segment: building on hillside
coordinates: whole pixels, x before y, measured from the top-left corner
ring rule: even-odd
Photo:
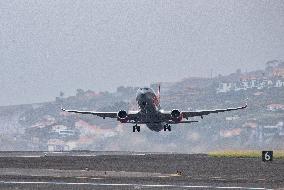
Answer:
[[[275,125],[266,125],[262,127],[262,131],[263,137],[265,141],[270,138],[272,141],[274,137],[280,137],[284,138],[284,125],[282,121],[279,122]]]
[[[224,93],[242,91],[240,90],[256,89],[261,90],[267,88],[280,88],[284,87],[284,79],[277,78],[273,78],[269,79],[264,77],[263,78],[257,79],[247,79],[235,82],[220,82],[216,90],[216,93]]]
[[[267,106],[267,110],[270,111],[284,111],[284,104],[271,104]]]
[[[69,129],[67,126],[63,125],[54,125],[53,127],[52,125],[51,132],[52,133],[57,135],[54,135],[58,138],[62,138],[69,137],[76,135],[76,133],[74,129]]]
[[[231,121],[240,119],[241,118],[237,115],[233,115],[235,116],[226,117],[227,122],[228,121]]]
[[[217,89],[217,93],[226,93],[230,91],[231,91],[232,87],[232,83],[220,83],[218,88]]]
[[[64,141],[57,139],[50,139],[48,142],[47,147],[48,145],[48,151],[69,151],[69,146],[64,143]]]

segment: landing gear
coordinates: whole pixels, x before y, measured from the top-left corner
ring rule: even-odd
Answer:
[[[165,125],[164,126],[164,131],[168,131],[166,130],[171,131],[171,126],[167,124]]]
[[[135,131],[140,132],[140,126],[138,126],[137,124],[133,126],[133,132],[137,132]]]

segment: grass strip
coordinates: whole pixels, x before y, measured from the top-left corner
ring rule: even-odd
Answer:
[[[209,152],[208,155],[212,157],[219,157],[238,158],[261,158],[262,156],[262,151],[254,150],[226,150],[224,151],[217,151]],[[284,150],[277,150],[273,151],[273,158],[276,159],[284,159]]]

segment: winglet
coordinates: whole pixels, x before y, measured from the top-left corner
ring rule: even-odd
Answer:
[[[248,104],[248,98],[246,98],[245,105],[244,107],[247,108]]]
[[[61,107],[62,112],[63,111],[65,111],[67,110]]]
[[[246,98],[245,105],[240,108],[244,109],[248,107],[248,102],[247,104],[248,98]]]

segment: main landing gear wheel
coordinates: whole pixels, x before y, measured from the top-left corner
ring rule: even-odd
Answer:
[[[164,125],[164,131],[168,131],[166,130],[171,131],[171,126],[169,125]]]
[[[133,128],[133,132],[137,132],[135,131],[140,132],[140,126],[134,125]]]

